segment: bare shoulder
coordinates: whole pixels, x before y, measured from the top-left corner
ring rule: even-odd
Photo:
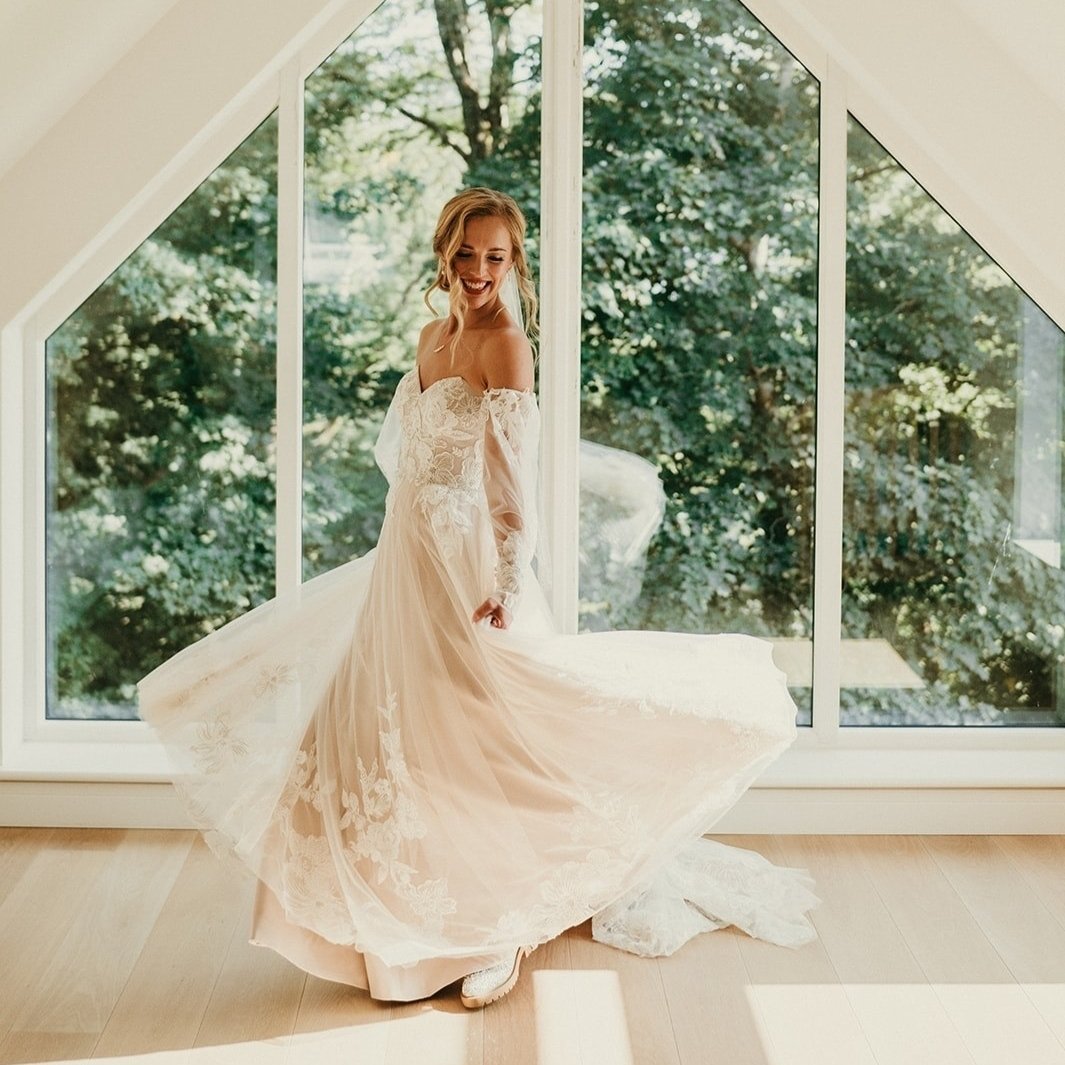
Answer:
[[[446,323],[446,319],[437,317],[429,320],[422,328],[419,335],[418,344],[419,351],[425,345],[432,342],[438,334],[442,325]]]
[[[492,332],[490,343],[485,344],[482,354],[483,373],[489,388],[508,388],[521,390],[532,389],[534,382],[532,349],[525,332],[516,326],[509,326]]]

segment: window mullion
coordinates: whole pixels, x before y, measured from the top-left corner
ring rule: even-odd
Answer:
[[[544,407],[542,465],[549,506],[545,534],[551,559],[552,583],[549,591],[551,607],[563,632],[577,632],[578,588],[580,386],[582,129],[583,125],[583,6],[570,0],[544,0],[541,178],[541,218],[540,293],[541,297],[540,374],[541,401]]]
[[[843,78],[833,62],[828,60],[820,90],[820,152],[819,187],[817,431],[816,440],[813,687],[812,716],[813,733],[821,742],[835,743],[839,730],[843,510],[844,424],[845,379],[844,362],[846,335],[845,304],[847,171],[847,113]]]
[[[276,526],[275,541],[276,591],[280,593],[298,586],[302,577],[302,487],[303,357],[302,345],[303,293],[303,79],[298,56],[280,73],[278,121],[278,161],[276,419]]]

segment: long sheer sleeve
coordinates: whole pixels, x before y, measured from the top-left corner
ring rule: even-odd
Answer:
[[[401,437],[401,421],[399,409],[401,390],[397,388],[388,407],[373,448],[374,459],[390,484],[395,483],[399,460]]]
[[[495,535],[497,550],[494,595],[509,611],[514,612],[522,592],[526,573],[536,550],[537,534],[537,469],[539,445],[539,413],[534,392],[505,388],[487,390],[484,453],[484,479],[489,515]]]

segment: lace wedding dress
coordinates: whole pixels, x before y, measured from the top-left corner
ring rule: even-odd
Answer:
[[[170,756],[177,790],[213,849],[258,877],[251,937],[319,976],[360,986],[379,999],[415,999],[592,917],[595,939],[642,955],[669,954],[698,932],[731,924],[773,943],[797,947],[816,935],[805,913],[819,902],[805,870],[776,867],[756,853],[700,838],[795,737],[795,708],[768,642],[744,635],[621,631],[573,635],[557,632],[535,569],[539,412],[534,393],[496,387],[480,394],[458,376],[421,388],[416,368],[399,381],[374,452],[390,483],[381,538],[370,552],[260,606],[176,655],[139,682],[141,716],[156,729]],[[471,622],[471,613],[494,590],[509,602],[514,620],[506,631]]]

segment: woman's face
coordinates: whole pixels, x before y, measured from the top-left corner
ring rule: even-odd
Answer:
[[[454,259],[453,266],[463,286],[470,310],[487,306],[497,298],[504,279],[513,262],[510,234],[500,217],[487,216],[467,220],[463,235],[463,241]]]

